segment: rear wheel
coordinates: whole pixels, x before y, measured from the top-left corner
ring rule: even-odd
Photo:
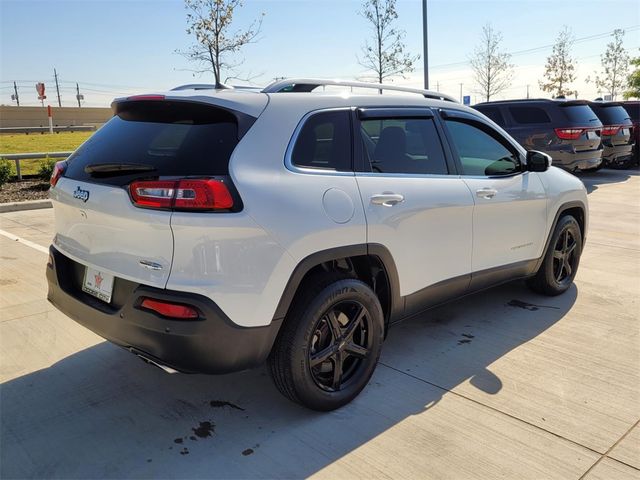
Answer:
[[[350,402],[366,385],[374,371],[381,351],[383,336],[383,313],[376,294],[364,283],[359,280],[332,274],[326,274],[307,283],[288,314],[269,359],[270,370],[276,386],[286,397],[311,409],[325,411],[336,409]]]
[[[572,215],[564,215],[558,222],[555,228],[548,248],[542,263],[536,275],[527,281],[530,288],[539,293],[551,296],[558,295],[564,292],[571,286],[577,272],[582,249],[582,238],[580,226]]]

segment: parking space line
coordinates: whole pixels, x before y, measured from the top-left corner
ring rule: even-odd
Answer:
[[[40,245],[12,234],[0,229],[0,235],[1,235],[13,241],[16,241],[41,252],[47,254],[49,253],[49,249]]]

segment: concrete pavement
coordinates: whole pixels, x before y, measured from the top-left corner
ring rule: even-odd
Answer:
[[[312,413],[289,402],[277,393],[264,368],[225,376],[167,375],[101,339],[55,310],[46,301],[45,250],[52,236],[52,210],[0,213],[0,276],[0,477],[127,478],[477,478],[640,479],[640,178],[636,172],[605,170],[582,177],[590,190],[591,226],[575,286],[563,296],[550,298],[534,295],[520,282],[502,286],[431,311],[390,331],[379,366],[368,388],[350,406],[328,414]]]

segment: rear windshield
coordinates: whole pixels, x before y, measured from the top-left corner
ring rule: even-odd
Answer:
[[[182,102],[152,101],[140,101],[118,106],[117,114],[85,142],[68,160],[68,166],[65,176],[78,180],[118,185],[124,185],[136,178],[146,178],[168,176],[209,176],[228,175],[228,165],[230,157],[238,142],[238,126],[234,115],[227,111],[206,105]],[[123,172],[113,173],[117,168],[122,168]]]
[[[598,122],[598,117],[588,105],[581,104],[583,105],[561,105],[561,111],[563,111],[569,122],[583,126],[592,125]]]
[[[596,113],[604,125],[608,125],[623,124],[630,122],[630,117],[629,113],[625,110],[623,106],[619,105],[610,106],[602,105],[597,105],[592,108]]]

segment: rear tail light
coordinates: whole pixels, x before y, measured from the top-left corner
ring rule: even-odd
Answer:
[[[556,134],[560,139],[569,140],[574,140],[579,138],[587,129],[581,128],[554,128]]]
[[[141,307],[155,312],[163,316],[176,319],[195,319],[199,317],[198,310],[194,307],[188,305],[170,302],[149,298],[144,298],[140,305]]]
[[[137,181],[130,184],[129,189],[133,203],[138,206],[150,208],[172,208],[184,210],[227,210],[233,207],[233,199],[229,190],[222,181],[213,179],[181,179],[173,181]]]
[[[55,163],[50,179],[51,188],[55,187],[58,181],[63,175],[66,169],[67,164],[66,161],[60,161]]]
[[[619,125],[607,125],[602,127],[602,135],[612,136],[617,134],[618,132],[622,127]]]

